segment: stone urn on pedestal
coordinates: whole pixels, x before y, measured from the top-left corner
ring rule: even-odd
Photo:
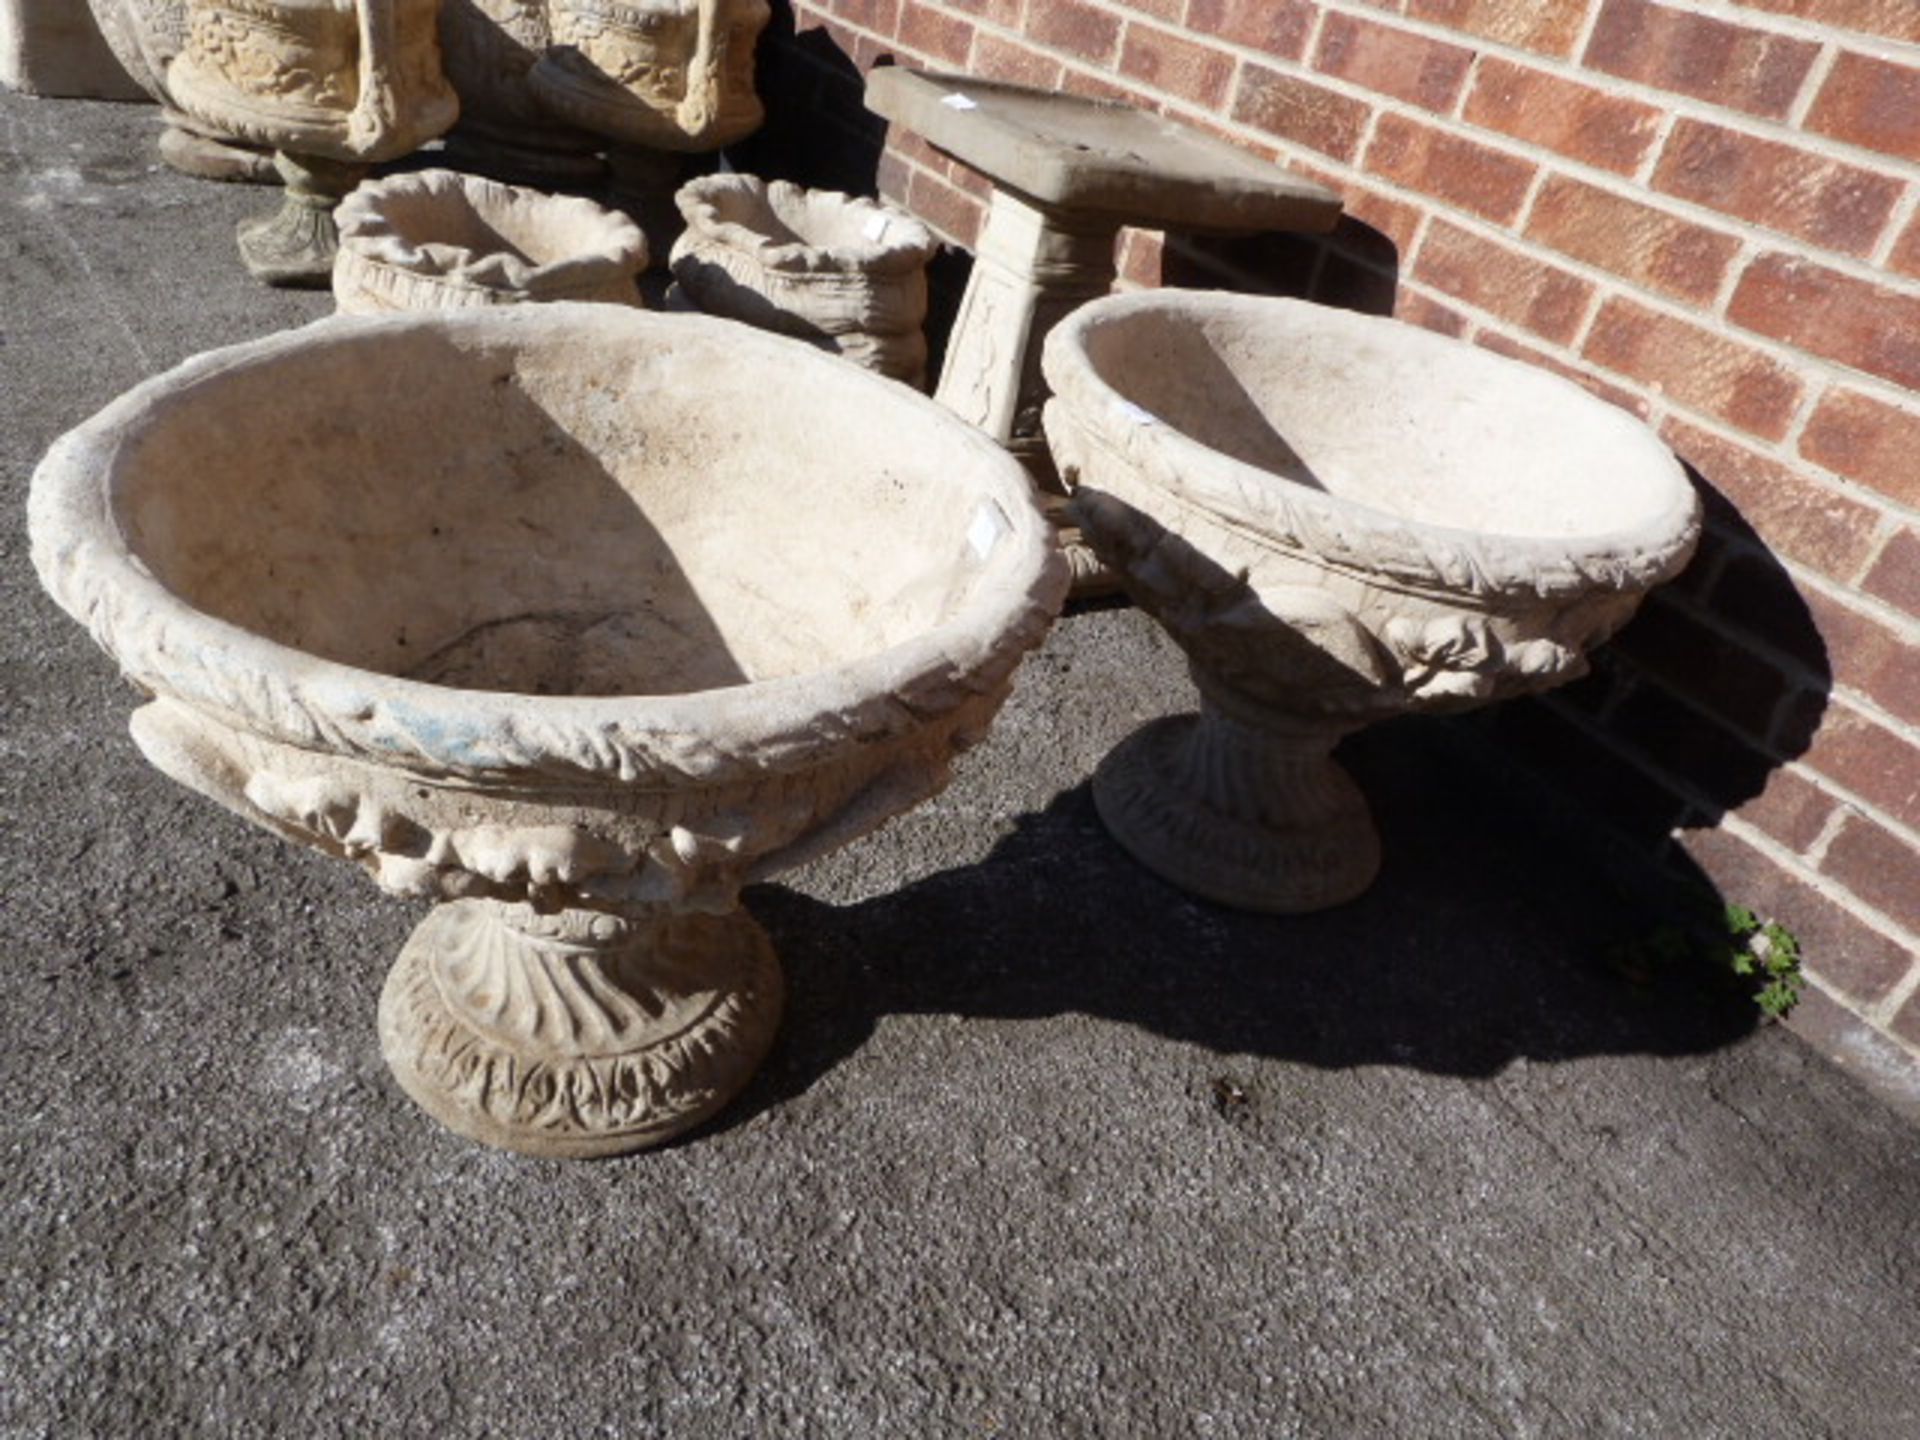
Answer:
[[[913,217],[876,201],[736,173],[697,178],[681,188],[676,199],[687,227],[674,245],[671,261],[678,301],[692,308],[798,338],[918,388],[924,387],[927,349],[923,328],[928,302],[926,268],[939,244],[929,229]]]
[[[1285,300],[1166,290],[1096,301],[1065,321],[1046,342],[1047,434],[1074,493],[1073,510],[1097,553],[1188,654],[1201,713],[1155,721],[1126,740],[1098,768],[1093,796],[1109,831],[1146,866],[1183,889],[1234,907],[1285,913],[1332,906],[1364,892],[1380,865],[1380,843],[1362,793],[1330,753],[1341,738],[1378,719],[1410,711],[1453,712],[1561,684],[1585,672],[1585,653],[1627,622],[1646,592],[1683,568],[1697,540],[1700,504],[1679,463],[1644,425],[1567,381],[1468,345],[1392,321]]]
[[[29,530],[41,580],[147,695],[131,727],[142,750],[165,773],[285,837],[360,864],[386,891],[434,903],[391,969],[378,1014],[383,1052],[405,1091],[460,1134],[536,1155],[601,1156],[659,1143],[710,1116],[745,1084],[777,1028],[783,986],[770,939],[739,906],[739,888],[847,843],[944,787],[954,755],[980,739],[1065,596],[1066,570],[1018,467],[995,445],[920,395],[797,343],[704,318],[560,303],[336,320],[203,356],[135,390],[56,444],[33,479]]]
[[[272,285],[324,287],[330,281],[337,240],[332,210],[375,163],[405,155],[452,125],[459,105],[441,70],[435,30],[439,0],[188,0],[188,39],[168,71],[168,82],[181,108],[231,134],[274,149],[276,167],[287,189],[277,213],[243,222],[239,233],[240,253],[252,274]]]
[[[339,312],[351,314],[573,301],[640,305],[636,276],[647,267],[648,250],[643,234],[628,218],[579,197],[556,196],[450,171],[428,169],[361,184],[335,212],[341,241],[332,281]]]

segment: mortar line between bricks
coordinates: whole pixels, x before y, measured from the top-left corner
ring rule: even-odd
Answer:
[[[1823,864],[1833,840],[1846,823],[1847,811],[1843,805],[1835,805],[1824,819],[1820,830],[1806,848],[1805,857],[1808,863],[1817,869]],[[1827,793],[1817,782],[1815,774],[1810,771],[1810,767],[1790,766],[1789,770],[1801,779],[1810,783],[1823,794]]]
[[[1920,176],[1908,182],[1902,194],[1890,213],[1882,236],[1874,248],[1871,258],[1874,264],[1884,270],[1901,238],[1915,221],[1916,214],[1920,214]]]
[[[1892,1021],[1920,990],[1920,964],[1910,968],[1908,975],[1898,982],[1862,1017],[1914,1053],[1920,1054],[1920,1047],[1896,1033],[1892,1028]]]
[[[1672,135],[1683,117],[1669,106],[1660,110],[1654,137],[1645,155],[1632,176],[1633,183],[1649,194],[1657,194],[1651,182],[1663,158]]]
[[[1804,132],[1806,119],[1837,63],[1842,47],[1829,38],[1821,46],[1803,79],[1800,91],[1788,109],[1785,119],[1795,130]]]
[[[1602,14],[1606,7],[1607,0],[1587,0],[1586,12],[1581,25],[1567,56],[1563,57],[1568,63],[1578,66],[1591,44]]]
[[[1805,387],[1785,430],[1778,442],[1783,450],[1799,455],[1800,442],[1821,402],[1834,388],[1834,383],[1829,377],[1819,376]]]

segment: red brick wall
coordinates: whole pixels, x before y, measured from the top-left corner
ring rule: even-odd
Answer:
[[[1920,300],[1920,0],[822,0],[793,0],[797,25],[865,69],[880,58],[1131,100],[1223,135],[1342,191],[1353,219],[1329,242],[1201,249],[1129,234],[1122,269],[1132,284],[1224,279],[1380,309],[1566,374],[1649,420],[1703,480],[1712,519],[1701,559],[1610,649],[1596,676],[1542,706],[1513,707],[1512,735],[1549,757],[1594,750],[1619,774],[1592,797],[1632,823],[1672,832],[1728,896],[1770,911],[1802,935],[1821,986],[1855,1013],[1920,1050]],[[976,235],[984,189],[979,178],[897,130],[880,162],[880,187],[964,246]]]

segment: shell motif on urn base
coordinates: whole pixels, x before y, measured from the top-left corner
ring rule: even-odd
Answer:
[[[782,1008],[782,978],[770,939],[747,914],[676,914],[666,908],[629,915],[573,910],[545,916],[523,904],[464,899],[436,907],[401,951],[382,992],[378,1019],[383,1054],[401,1086],[423,1108],[455,1132],[503,1148],[544,1155],[587,1157],[620,1153],[663,1141],[708,1119],[744,1086],[773,1040]]]
[[[161,771],[281,836],[360,865],[388,892],[435,903],[391,971],[379,1019],[388,1062],[410,1096],[459,1133],[531,1154],[603,1155],[657,1143],[709,1117],[749,1078],[778,1023],[782,982],[768,939],[739,907],[739,889],[855,839],[944,787],[954,757],[981,737],[1065,596],[1065,570],[1018,466],[997,447],[922,396],[799,344],[716,320],[566,303],[346,318],[203,356],[139,388],[57,443],[35,476],[29,525],[41,580],[151,698],[132,717],[135,741]]]
[[[1238,908],[1291,913],[1343,903],[1366,889],[1379,865],[1380,845],[1359,790],[1330,754],[1339,738],[1396,713],[1457,711],[1561,684],[1586,672],[1586,653],[1628,621],[1646,592],[1684,567],[1698,538],[1699,502],[1676,459],[1640,422],[1562,379],[1398,322],[1286,300],[1166,290],[1093,302],[1054,330],[1046,345],[1047,432],[1086,536],[1133,596],[1185,650],[1203,701],[1199,717],[1150,725],[1111,754],[1094,782],[1097,804],[1113,835],[1150,868],[1190,891]]]
[[[332,210],[375,163],[403,156],[450,128],[459,105],[441,70],[436,24],[440,0],[187,0],[187,36],[166,77],[175,102],[187,115],[226,134],[276,151],[275,166],[288,186],[278,213],[241,222],[240,252],[251,273],[270,285],[320,288],[329,284],[338,243]]]

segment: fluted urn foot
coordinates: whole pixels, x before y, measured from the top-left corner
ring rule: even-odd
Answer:
[[[275,166],[286,186],[279,210],[242,221],[237,229],[240,254],[250,273],[268,285],[291,288],[324,288],[330,285],[339,243],[333,210],[368,172],[368,166],[281,153],[275,155]]]
[[[525,904],[462,899],[440,905],[417,927],[389,974],[379,1007],[380,1037],[387,1064],[408,1094],[435,1118],[464,1136],[507,1149],[547,1157],[603,1157],[657,1145],[705,1121],[743,1087],[769,1046],[781,1014],[784,988],[772,945],[762,929],[742,910],[720,915],[644,911],[630,916],[576,909],[543,915]]]
[[[1287,914],[1315,911],[1354,899],[1373,882],[1381,862],[1380,842],[1364,799],[1354,781],[1329,754],[1341,732],[1325,730],[1269,730],[1235,720],[1210,707],[1200,714],[1162,718],[1133,733],[1103,760],[1092,783],[1096,806],[1110,833],[1144,866],[1182,889],[1218,903],[1252,911]]]

